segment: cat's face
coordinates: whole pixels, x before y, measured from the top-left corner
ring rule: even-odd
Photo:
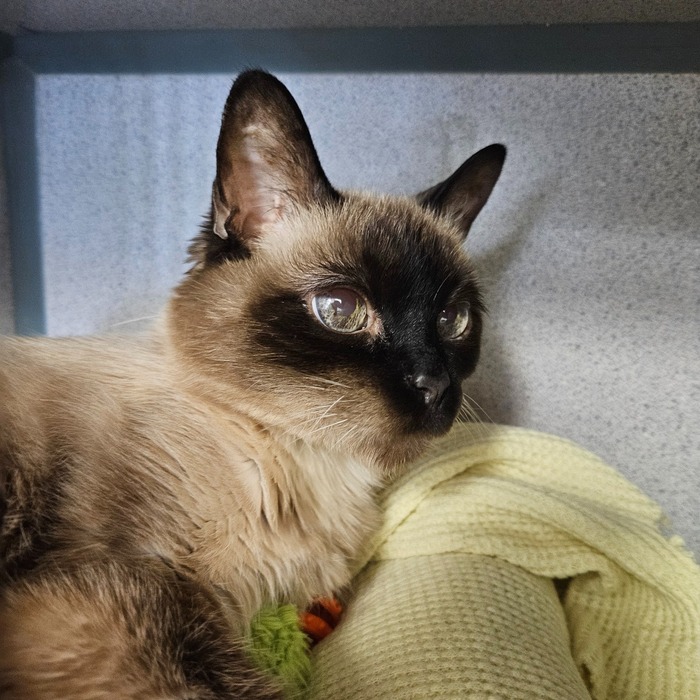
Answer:
[[[388,469],[416,456],[430,438],[450,429],[462,402],[461,382],[473,371],[478,358],[483,309],[474,272],[461,246],[469,225],[484,204],[500,172],[505,150],[498,145],[481,151],[444,182],[414,198],[384,197],[334,191],[322,172],[301,114],[287,91],[272,77],[255,71],[239,77],[228,100],[217,153],[218,168],[211,221],[192,246],[196,266],[175,295],[170,320],[176,351],[186,362],[192,383],[266,424],[281,428],[294,437],[349,453]]]

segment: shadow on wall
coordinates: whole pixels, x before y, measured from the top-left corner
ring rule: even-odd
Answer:
[[[489,422],[519,425],[527,413],[528,398],[515,359],[509,356],[508,348],[517,342],[517,326],[512,322],[517,319],[512,315],[524,312],[516,302],[521,297],[518,283],[522,283],[522,273],[516,275],[514,271],[529,241],[536,235],[537,226],[546,208],[549,189],[546,183],[540,183],[535,193],[522,200],[513,207],[510,228],[504,226],[504,231],[495,244],[480,246],[472,254],[481,282],[488,313],[485,319],[480,362],[474,375],[465,383],[464,391],[482,421]]]
[[[0,335],[14,333],[14,313],[12,291],[9,231],[9,219],[7,208],[5,174],[4,168],[0,165]],[[0,134],[0,164],[3,162],[2,138]]]

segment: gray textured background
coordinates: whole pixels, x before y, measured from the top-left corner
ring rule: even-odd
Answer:
[[[499,140],[510,148],[501,182],[470,236],[469,245],[481,270],[490,309],[482,364],[467,389],[494,421],[524,425],[570,437],[601,455],[660,502],[694,551],[700,552],[700,524],[696,516],[700,494],[699,375],[700,161],[700,75],[426,75],[291,74],[282,76],[305,112],[324,167],[336,186],[414,192],[445,176],[475,149]],[[56,335],[136,328],[130,321],[155,315],[184,268],[185,248],[207,206],[219,116],[232,76],[48,76],[39,77],[37,96],[41,207],[49,332]]]
[[[15,31],[20,27],[37,31],[82,31],[101,30],[262,28],[281,27],[406,26],[477,24],[518,24],[691,21],[700,19],[700,4],[695,0],[556,0],[469,0],[395,0],[387,4],[373,0],[306,0],[299,2],[284,0],[199,0],[195,2],[174,2],[170,0],[54,0],[3,0],[4,8],[0,13],[0,29]]]

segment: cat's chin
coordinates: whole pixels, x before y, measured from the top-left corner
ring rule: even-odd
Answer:
[[[428,433],[422,432],[402,435],[375,448],[369,456],[370,460],[375,467],[384,474],[390,477],[394,476],[410,468],[411,463],[417,460],[427,449],[437,434],[432,432]],[[449,428],[439,433],[444,434]]]
[[[299,434],[298,438],[311,446],[332,452],[339,452],[351,456],[372,467],[383,475],[391,477],[410,468],[411,463],[419,459],[435,439],[449,432],[454,423],[453,417],[444,417],[430,421],[404,421],[402,426],[397,420],[392,426],[389,421],[385,421],[381,429],[377,426],[365,426],[365,430],[356,432],[353,440],[346,440],[340,445],[331,438],[327,441],[320,436]]]

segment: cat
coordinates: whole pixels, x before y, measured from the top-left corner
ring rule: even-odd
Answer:
[[[505,157],[505,147],[496,144],[479,151],[445,180],[412,198],[335,190],[323,172],[303,116],[289,91],[272,75],[256,70],[243,72],[232,85],[222,118],[210,215],[190,247],[192,266],[151,332],[134,338],[2,339],[0,347],[0,696],[7,699],[90,698],[279,698],[282,691],[247,660],[242,642],[245,625],[260,604],[274,599],[306,606],[314,597],[347,587],[353,565],[381,518],[375,498],[382,485],[453,424],[462,403],[461,383],[477,364],[484,309],[474,269],[462,247],[466,234],[497,182]]]

